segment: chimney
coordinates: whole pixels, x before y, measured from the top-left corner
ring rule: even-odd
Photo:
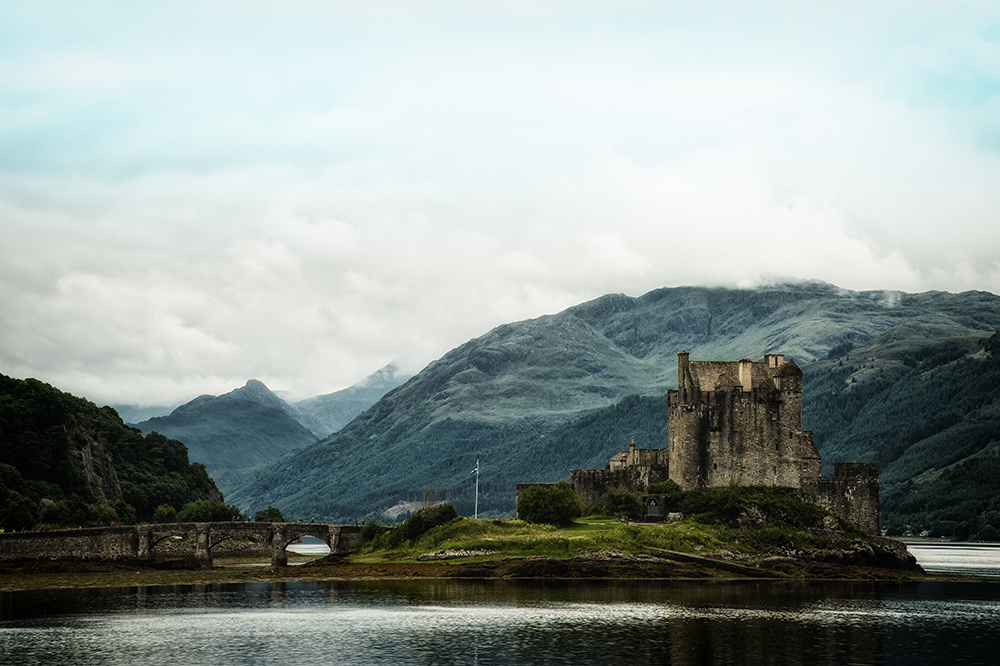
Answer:
[[[685,394],[688,388],[686,384],[686,377],[688,373],[689,361],[689,351],[682,351],[678,353],[678,389],[682,396]]]
[[[742,390],[745,392],[752,392],[752,362],[748,359],[741,359],[739,362],[739,368],[738,372],[739,376],[739,380],[742,385]]]

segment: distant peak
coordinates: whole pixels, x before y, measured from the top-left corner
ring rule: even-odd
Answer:
[[[253,401],[269,407],[277,407],[282,409],[286,409],[285,402],[275,394],[262,382],[256,379],[249,379],[243,387],[232,391],[219,397],[222,399],[236,399]]]

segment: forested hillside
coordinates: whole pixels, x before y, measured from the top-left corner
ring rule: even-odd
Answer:
[[[194,500],[222,501],[222,497],[202,465],[189,463],[185,446],[156,433],[143,437],[139,431],[124,424],[112,408],[98,406],[34,379],[20,380],[0,375],[0,526],[9,529],[23,529],[39,523],[78,525],[87,523],[149,521],[157,505],[170,504],[177,509]]]
[[[804,367],[803,427],[813,429],[827,469],[833,461],[868,461],[880,464],[882,527],[891,534],[922,533],[994,540],[1000,538],[1000,495],[997,491],[1000,468],[1000,335],[908,325],[893,330],[862,347],[844,351],[840,357]]]
[[[502,326],[449,352],[331,437],[265,465],[229,477],[229,499],[247,511],[272,505],[289,512],[335,520],[353,520],[381,512],[430,488],[449,493],[467,492],[462,484],[478,457],[482,460],[480,512],[509,513],[513,509],[512,482],[566,478],[570,467],[603,466],[610,455],[625,448],[633,432],[623,426],[615,439],[595,444],[582,427],[575,435],[552,439],[558,427],[574,428],[576,420],[613,405],[632,395],[657,397],[676,384],[676,353],[688,349],[692,359],[761,359],[766,352],[783,352],[801,364],[826,358],[830,351],[864,344],[895,327],[914,324],[985,332],[1000,329],[1000,297],[982,292],[907,294],[896,292],[850,292],[827,284],[811,283],[742,290],[687,287],[657,290],[638,298],[609,295],[553,315]],[[642,447],[663,446],[662,442],[644,441],[663,429],[649,423],[636,437]]]

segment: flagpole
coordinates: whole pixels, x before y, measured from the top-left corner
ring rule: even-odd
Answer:
[[[475,509],[475,514],[474,519],[477,520],[478,518],[478,497],[479,475],[479,461],[477,458],[476,469],[476,486]]]

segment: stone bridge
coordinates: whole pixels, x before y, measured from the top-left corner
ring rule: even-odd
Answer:
[[[222,542],[235,537],[243,537],[271,548],[271,569],[288,565],[286,547],[301,536],[313,536],[325,542],[333,553],[342,553],[360,541],[360,528],[355,525],[345,525],[268,522],[209,522],[205,523],[173,523],[0,534],[0,560],[37,559],[123,560],[132,559],[149,560],[155,555],[157,545],[168,539],[180,537],[194,544],[194,558],[201,566],[212,567],[212,549]]]

